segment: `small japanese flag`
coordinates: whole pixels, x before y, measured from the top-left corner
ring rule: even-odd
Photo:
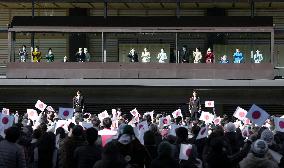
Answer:
[[[171,119],[169,115],[165,117],[161,117],[159,120],[159,126],[160,128],[164,126],[165,125],[169,125],[170,123],[170,121]]]
[[[216,119],[215,117],[213,121],[214,125],[221,125],[222,118],[220,117],[217,117]]]
[[[98,114],[98,117],[101,121],[105,118],[109,117],[109,115],[105,109],[104,111]]]
[[[177,118],[179,116],[183,117],[181,110],[182,109],[178,109],[176,110],[175,110],[172,114],[174,118]]]
[[[262,126],[269,117],[269,114],[265,111],[256,105],[254,103],[250,109],[247,114],[246,117],[252,121],[250,122],[252,122],[259,126]]]
[[[66,108],[60,107],[59,109],[58,118],[65,120],[70,119],[74,116],[73,115],[74,109],[72,108]]]
[[[50,106],[47,106],[46,109],[51,112],[52,112],[56,111]]]
[[[275,117],[274,120],[275,127],[276,131],[283,132],[284,132],[284,118]]]
[[[14,117],[11,115],[9,115],[1,114],[0,119],[0,126],[1,126],[5,129],[6,129],[12,126],[14,121]]]
[[[46,104],[39,100],[38,100],[36,104],[35,103],[35,107],[41,111],[44,111],[47,106]]]
[[[200,139],[204,138],[208,136],[208,126],[205,126],[201,128],[196,139]]]
[[[198,119],[203,121],[207,124],[212,123],[212,122],[214,119],[214,115],[208,112],[204,112],[204,110],[201,114],[200,118]]]
[[[137,124],[137,128],[139,133],[139,135],[144,134],[144,132],[148,131],[149,129],[147,121],[142,121],[144,122],[141,122]]]
[[[247,113],[248,112],[240,107],[237,107],[236,111],[234,112],[233,116],[239,119],[240,120],[244,120],[246,117]]]
[[[36,121],[37,120],[39,116],[37,111],[33,109],[27,109],[28,118],[32,120],[32,121]]]
[[[182,160],[188,160],[188,159],[192,152],[192,145],[190,144],[181,144],[180,148],[179,159]]]
[[[155,111],[150,111],[152,112],[147,112],[143,114],[143,118],[148,115],[152,116],[151,117],[152,122],[154,118],[154,116],[153,118],[154,112]]]
[[[4,108],[2,110],[2,114],[9,115],[10,115],[9,110],[10,109]]]
[[[135,116],[139,116],[139,114],[136,108],[130,111],[131,115],[135,117]]]
[[[205,101],[205,107],[214,107],[214,101]]]

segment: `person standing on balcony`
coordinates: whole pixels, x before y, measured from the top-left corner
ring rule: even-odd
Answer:
[[[205,62],[208,63],[214,63],[214,55],[211,49],[212,48],[208,48],[207,52],[205,56]]]
[[[40,47],[36,46],[35,49],[31,48],[32,54],[32,62],[40,62],[40,61],[42,57],[41,56],[41,51],[40,53],[39,48]]]
[[[83,49],[81,48],[79,48],[79,49],[75,56],[77,60],[77,62],[85,62],[86,57],[84,51],[83,53]]]
[[[129,53],[128,55],[129,61],[130,62],[139,62],[138,59],[138,55],[135,50],[136,49],[132,48]]]
[[[141,57],[142,59],[142,63],[149,63],[151,58],[150,53],[148,50],[149,49],[145,47],[143,52],[142,53]]]
[[[88,49],[86,48],[84,48],[85,60],[86,62],[90,62],[90,56],[91,58],[89,51],[88,53]]]
[[[237,48],[235,53],[233,54],[234,62],[235,63],[244,63],[244,58],[243,54],[240,50],[240,49]]]
[[[53,62],[54,60],[54,55],[51,48],[49,48],[48,53],[46,55],[47,62]]]
[[[157,58],[159,61],[157,62],[161,63],[165,63],[165,62],[167,59],[167,55],[165,51],[164,52],[164,48],[162,48],[160,53],[159,53]]]
[[[189,51],[188,53],[187,47],[185,44],[182,48],[182,51],[180,51],[180,58],[179,58],[181,63],[189,63]]]
[[[28,57],[28,53],[26,49],[26,47],[27,46],[23,45],[21,50],[20,48],[19,51],[20,62],[26,62],[26,60]]]
[[[193,50],[193,53],[194,63],[200,63],[202,58],[202,55],[199,48],[196,48],[194,52]]]

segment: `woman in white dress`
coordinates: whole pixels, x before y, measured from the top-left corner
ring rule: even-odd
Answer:
[[[195,51],[193,51],[194,64],[195,63],[200,63],[202,58],[202,55],[199,49],[197,47]]]
[[[150,62],[151,57],[150,56],[150,51],[149,53],[148,48],[144,48],[144,51],[142,53],[141,58],[142,56],[142,61],[143,63],[147,63]]]
[[[165,63],[165,62],[167,59],[167,54],[165,53],[164,48],[162,48],[160,53],[159,53],[157,58],[159,61],[157,62],[161,63]]]

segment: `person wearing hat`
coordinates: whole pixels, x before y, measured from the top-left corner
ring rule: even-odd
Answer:
[[[232,154],[234,154],[240,151],[241,145],[242,144],[243,144],[239,139],[238,134],[236,132],[236,127],[234,123],[230,122],[226,124],[225,123],[224,129],[225,133],[224,134],[224,139],[230,147],[232,151]]]
[[[126,162],[127,160],[128,164],[138,168],[144,168],[144,161],[146,157],[146,152],[145,148],[136,137],[132,126],[128,125],[124,125],[120,127],[118,132],[119,134],[117,139],[119,151],[123,156]]]
[[[273,160],[271,160],[267,157],[268,145],[264,140],[258,139],[252,145],[251,149],[251,153],[248,154],[247,157],[242,160],[239,164],[240,168],[278,168],[278,167],[277,163]]]

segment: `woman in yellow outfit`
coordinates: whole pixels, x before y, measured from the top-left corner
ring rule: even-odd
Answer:
[[[39,48],[37,45],[33,51],[33,47],[32,50],[32,62],[40,62],[40,61],[42,57],[41,56],[41,51],[40,53]]]

